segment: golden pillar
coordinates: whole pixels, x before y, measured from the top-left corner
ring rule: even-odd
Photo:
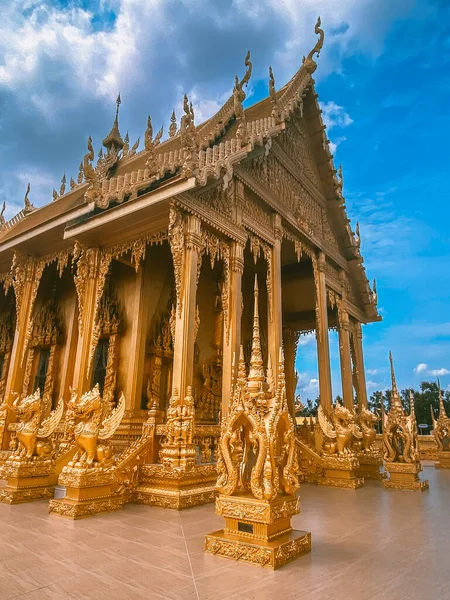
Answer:
[[[100,301],[101,291],[99,281],[99,276],[101,257],[99,248],[82,248],[77,263],[77,272],[74,278],[77,291],[79,310],[78,314],[79,326],[79,334],[76,352],[73,382],[72,386],[80,395],[90,390],[91,386],[89,375],[90,369],[91,347],[95,322],[97,305]]]
[[[327,409],[330,409],[332,405],[332,393],[329,344],[327,303],[325,265],[325,256],[323,252],[320,252],[318,258],[313,260],[314,277],[316,294],[315,298],[316,330],[317,349],[318,359],[319,386],[320,400],[322,406]]]
[[[272,310],[269,309],[268,324],[268,348],[271,359],[272,366],[277,365],[279,349],[282,345],[282,300],[281,277],[281,254],[282,234],[281,217],[277,214],[273,214],[273,224],[275,241],[271,253],[271,278],[270,283],[272,295]],[[277,384],[277,375],[275,367],[274,370],[274,380]]]
[[[368,403],[367,394],[364,363],[362,341],[362,330],[361,323],[357,321],[353,321],[351,325],[351,339],[353,347],[353,352],[355,375],[355,380],[356,393],[358,401],[358,404],[367,407]]]
[[[230,251],[230,271],[228,291],[228,323],[224,330],[223,355],[222,388],[222,414],[227,412],[230,399],[233,375],[233,358],[238,356],[238,352],[240,344],[241,336],[242,304],[242,278],[244,267],[244,246],[236,241],[232,241]]]
[[[25,340],[27,331],[27,327],[40,278],[36,281],[36,261],[31,257],[18,254],[14,255],[12,270],[13,281],[16,303],[16,329],[11,353],[10,366],[5,386],[4,399],[8,402],[11,396],[12,392],[19,392],[21,388],[24,372],[24,365],[22,359]],[[12,416],[11,411],[7,411],[1,442],[1,449],[7,449],[9,442],[8,424],[11,420]]]
[[[285,328],[283,331],[283,344],[285,361],[286,379],[286,395],[290,414],[294,417],[294,410],[296,386],[295,375],[295,366],[298,342],[300,333],[289,328]]]
[[[187,387],[192,385],[195,335],[197,276],[199,266],[201,243],[201,222],[196,216],[188,215],[185,221],[185,233],[180,296],[177,300],[173,365],[172,396],[177,391],[180,398],[184,398],[187,394]]]
[[[349,316],[347,310],[347,302],[345,289],[342,284],[342,298],[337,300],[338,318],[338,328],[341,376],[343,399],[343,405],[351,411],[354,404],[353,391],[351,355],[350,334],[350,327]]]

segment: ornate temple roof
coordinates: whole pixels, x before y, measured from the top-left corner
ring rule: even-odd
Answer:
[[[77,182],[71,179],[70,190],[65,192],[65,178],[59,194],[54,191],[54,202],[26,213],[22,211],[8,223],[0,223],[0,268],[2,252],[18,237],[59,219],[73,220],[73,213],[84,212],[86,218],[101,210],[108,209],[124,202],[132,202],[143,195],[174,182],[195,177],[195,187],[201,187],[214,180],[230,176],[234,165],[245,162],[259,146],[270,152],[271,140],[283,134],[295,114],[301,113],[305,118],[311,149],[320,179],[320,192],[324,198],[342,255],[346,259],[366,316],[370,321],[379,319],[376,304],[376,289],[371,289],[366,275],[360,250],[359,230],[352,231],[346,211],[342,190],[343,186],[342,169],[335,169],[312,76],[318,66],[313,57],[319,56],[325,38],[319,18],[315,30],[318,40],[290,81],[276,91],[272,69],[269,70],[269,96],[244,110],[242,104],[246,97],[245,90],[251,75],[252,67],[249,52],[245,59],[246,70],[242,78],[236,78],[232,95],[212,117],[196,126],[194,122],[194,111],[186,96],[184,100],[184,110],[179,129],[173,112],[168,139],[162,140],[162,128],[154,136],[151,118],[148,118],[144,149],[138,152],[139,139],[130,150],[128,133],[123,141],[119,130],[118,119],[120,95],[117,100],[116,116],[111,131],[102,142],[108,153],[100,154],[96,166],[91,140],[82,164]]]

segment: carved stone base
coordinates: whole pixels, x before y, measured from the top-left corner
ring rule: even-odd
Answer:
[[[290,523],[292,515],[300,513],[298,497],[282,495],[271,501],[265,500],[258,500],[246,493],[234,496],[219,496],[216,501],[216,513],[225,517],[225,529],[206,535],[205,542],[205,552],[274,569],[278,568],[311,550],[311,533],[293,530]]]
[[[66,488],[65,498],[52,499],[49,504],[49,513],[58,515],[72,519],[78,519],[113,511],[123,507],[124,499],[117,492],[118,487],[115,477],[115,469],[93,468],[84,472],[74,468],[66,467],[59,477],[58,484]]]
[[[387,478],[386,472],[379,471],[383,464],[382,456],[379,453],[369,454],[362,452],[358,454],[359,468],[356,469],[356,477],[364,479],[381,481]]]
[[[138,487],[133,499],[138,503],[178,510],[208,503],[213,502],[216,496],[215,487],[217,473],[215,464],[196,465],[187,470],[180,467],[169,469],[160,464],[144,465],[141,470],[141,483]]]
[[[55,470],[55,465],[53,461],[41,461],[37,460],[23,461],[8,460],[2,463],[0,470],[0,478],[7,480],[7,485],[0,489],[0,501],[9,504],[17,504],[45,498],[52,498],[55,486],[57,482],[57,476]]]
[[[324,468],[323,477],[319,478],[318,483],[319,485],[349,489],[357,489],[363,486],[364,482],[363,478],[356,475],[359,468],[359,463],[355,455],[348,456],[329,456],[323,457],[323,464]]]
[[[402,490],[423,491],[429,488],[429,484],[428,480],[421,481],[418,474],[422,469],[421,462],[416,463],[385,463],[385,468],[389,475],[391,476],[383,481],[383,485],[387,488]]]
[[[439,451],[437,455],[438,461],[439,462],[435,463],[435,468],[446,469],[450,469],[450,451]]]

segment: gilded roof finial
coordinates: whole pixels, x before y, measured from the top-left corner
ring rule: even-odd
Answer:
[[[147,122],[147,128],[145,132],[145,150],[151,150],[153,146],[152,141],[153,143],[153,130],[151,117],[149,114]]]
[[[315,27],[315,32],[319,37],[314,47],[307,56],[307,57],[303,59],[303,63],[308,67],[311,73],[315,71],[317,65],[313,59],[313,55],[317,54],[317,58],[318,57],[323,46],[324,38],[324,32],[321,28],[321,19],[319,15]]]
[[[83,169],[83,162],[80,162],[78,175],[77,179],[77,183],[82,185],[83,181],[84,174]]]
[[[171,138],[175,136],[177,132],[177,125],[175,111],[174,109],[171,116],[171,123],[169,127],[169,137]]]
[[[122,151],[122,156],[124,157],[128,155],[129,153],[129,137],[128,130],[127,132],[124,139],[124,145]]]
[[[360,247],[361,240],[360,235],[360,231],[359,222],[356,223],[355,234],[355,241],[357,246]]]
[[[61,180],[60,192],[60,196],[62,196],[65,194],[66,184],[66,176],[64,172],[62,179]]]
[[[272,106],[272,111],[271,115],[274,119],[276,124],[279,124],[282,120],[281,116],[281,112],[278,105],[278,101],[277,94],[275,88],[275,81],[272,68],[273,67],[269,66],[269,94]]]
[[[391,402],[392,408],[402,410],[402,406],[401,401],[397,387],[394,368],[393,359],[391,351],[389,351],[390,368],[391,372],[392,390],[392,397]]]
[[[136,153],[140,143],[140,135],[132,147],[130,151],[130,156],[134,156]]]
[[[72,176],[70,179],[70,188],[71,190],[75,188],[76,184],[76,183]]]
[[[198,134],[194,122],[194,112],[192,103],[190,103],[186,94],[184,95],[183,106],[184,114],[181,120],[180,130],[181,140],[181,145],[184,151],[184,159],[182,171],[185,177],[192,177],[198,166],[198,149],[199,151]]]
[[[114,122],[111,130],[107,137],[102,141],[103,145],[107,150],[108,154],[111,152],[116,152],[116,153],[122,149],[124,145],[124,142],[121,137],[118,125],[118,121],[119,109],[121,102],[120,92],[116,100],[116,110]]]
[[[59,196],[55,188],[54,188],[52,192],[52,199],[53,201],[57,201],[59,197]]]
[[[24,199],[24,213],[27,214],[33,211],[34,207],[29,198],[30,189],[31,189],[30,183],[28,183],[26,193]]]

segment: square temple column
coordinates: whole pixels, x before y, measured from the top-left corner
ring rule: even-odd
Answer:
[[[39,283],[36,272],[36,261],[32,258],[17,253],[14,257],[12,271],[16,305],[16,326],[11,354],[10,365],[5,387],[4,398],[6,402],[10,399],[12,392],[20,392],[24,376],[24,365],[22,359],[28,323],[31,314],[33,303]],[[9,442],[8,424],[12,416],[12,411],[4,411],[4,418],[0,412],[0,449],[7,449]]]
[[[367,393],[364,363],[362,341],[362,331],[361,322],[354,320],[351,324],[351,339],[353,347],[356,388],[356,393],[358,401],[361,405],[367,407],[368,402]]]
[[[187,394],[187,387],[192,385],[195,336],[196,308],[196,297],[199,269],[199,265],[201,246],[201,222],[197,217],[190,215],[184,220],[185,226],[184,247],[182,253],[181,280],[178,284],[181,288],[177,297],[173,362],[172,396],[177,389],[179,397],[184,398]]]
[[[354,405],[352,373],[350,334],[350,327],[349,316],[347,310],[347,301],[345,288],[342,283],[341,292],[341,299],[337,299],[338,319],[338,329],[339,341],[340,363],[343,398],[343,403],[346,408],[352,410]],[[343,282],[344,273],[341,271],[341,281]]]
[[[272,365],[275,385],[276,385],[278,376],[276,367],[279,359],[279,350],[282,345],[283,334],[282,329],[282,299],[281,276],[281,248],[283,232],[281,222],[281,218],[279,214],[273,214],[273,225],[275,242],[272,249],[271,258],[271,281],[270,281],[272,296],[272,310],[269,310],[268,319],[268,348]]]
[[[320,403],[326,409],[330,409],[332,405],[332,396],[331,375],[329,345],[327,304],[325,262],[325,254],[320,252],[318,258],[313,260],[314,278],[316,295],[315,296],[316,332],[318,363]]]
[[[91,348],[96,315],[96,311],[102,290],[99,283],[99,273],[101,258],[99,248],[83,248],[81,255],[77,263],[77,272],[74,278],[77,291],[79,311],[78,320],[79,332],[72,387],[77,390],[79,395],[89,391],[91,382],[89,376],[90,370]]]
[[[222,373],[222,414],[225,414],[228,410],[234,373],[233,372],[233,357],[237,363],[241,338],[242,302],[242,277],[244,269],[244,245],[232,240],[230,250],[230,269],[228,291],[228,323],[224,330]]]

